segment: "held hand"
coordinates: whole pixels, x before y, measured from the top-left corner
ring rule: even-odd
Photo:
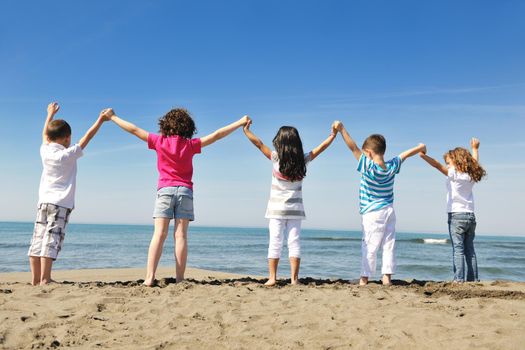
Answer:
[[[99,118],[102,118],[103,121],[107,121],[111,120],[111,117],[115,115],[113,109],[111,108],[107,108],[103,110],[102,110],[99,115]]]
[[[426,153],[420,152],[419,151],[419,155],[422,159],[423,158],[426,156]]]
[[[48,105],[47,110],[48,116],[53,116],[57,113],[60,108],[60,107],[57,102],[53,102]]]
[[[334,122],[336,125],[337,130],[338,130],[340,133],[343,127],[343,123],[340,121],[338,120]]]
[[[480,144],[480,143],[479,139],[475,138],[472,138],[470,143],[473,150],[474,149],[478,149]]]
[[[245,133],[248,132],[250,127],[252,123],[252,120],[251,119],[247,119],[249,120],[245,123],[247,124],[244,124],[243,130]]]
[[[418,146],[420,149],[420,153],[426,154],[427,150],[426,145],[422,143],[421,142]]]
[[[332,131],[332,132],[335,136],[339,130],[339,129],[341,122],[337,120],[333,122],[331,127]]]
[[[251,119],[248,115],[244,115],[239,121],[241,124],[241,125],[245,126],[247,123],[251,121]]]

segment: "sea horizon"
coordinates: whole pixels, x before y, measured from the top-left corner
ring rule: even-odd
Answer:
[[[93,223],[76,221],[77,222],[69,222],[68,225],[74,224],[75,225],[93,225],[116,226],[149,226],[153,229],[153,222],[149,223],[126,223],[110,222],[106,223],[102,222]],[[230,225],[216,225],[194,224],[190,223],[190,227],[199,228],[213,228],[254,229],[268,229],[268,226],[252,226],[242,225],[238,226]],[[445,230],[428,231],[396,230],[396,234],[414,234],[431,235],[442,234],[448,237],[447,226],[445,225]],[[312,226],[302,226],[302,230],[334,231],[337,232],[362,232],[358,229],[330,228],[323,228]],[[476,232],[476,236],[511,238],[515,237],[518,238],[525,238],[525,233],[521,234],[506,233],[502,234],[490,233],[480,233]],[[20,220],[0,220],[0,224],[7,223],[34,224],[34,221]],[[171,228],[173,225],[173,220],[170,224]]]

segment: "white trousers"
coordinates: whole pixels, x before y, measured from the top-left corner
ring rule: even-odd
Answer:
[[[293,257],[300,258],[300,243],[301,219],[269,219],[269,238],[268,259],[280,259],[285,233],[288,237],[287,242],[289,254],[289,257]]]
[[[395,247],[395,230],[396,218],[393,206],[388,206],[362,215],[362,228],[363,232],[362,245],[362,260],[361,277],[371,277],[375,273],[376,267],[376,256],[378,251],[382,246],[382,274],[394,274],[396,266],[394,251]]]

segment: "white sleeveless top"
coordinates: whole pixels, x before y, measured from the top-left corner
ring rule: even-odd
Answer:
[[[273,151],[272,150],[271,157],[273,169],[272,174],[272,183],[270,197],[267,208],[265,217],[271,219],[306,219],[303,203],[302,194],[302,180],[296,181],[290,181],[279,172],[279,160],[277,152]],[[311,159],[311,152],[304,154],[305,163],[307,164]]]

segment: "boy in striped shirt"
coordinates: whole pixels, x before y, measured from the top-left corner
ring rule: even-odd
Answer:
[[[422,144],[403,152],[398,156],[388,161],[383,160],[386,149],[386,141],[382,135],[374,134],[369,136],[364,142],[361,151],[340,121],[336,127],[358,162],[357,170],[361,173],[361,177],[359,197],[360,201],[360,213],[362,217],[362,228],[363,232],[362,247],[362,259],[360,281],[360,285],[366,285],[376,269],[376,258],[377,252],[382,246],[382,281],[384,285],[391,285],[391,275],[395,273],[395,257],[394,253],[395,241],[395,228],[396,218],[393,206],[394,198],[394,176],[399,173],[402,163],[405,159],[421,152],[426,154],[426,146]]]

